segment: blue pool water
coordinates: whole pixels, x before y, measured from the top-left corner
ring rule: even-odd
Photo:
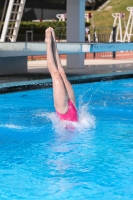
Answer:
[[[79,113],[79,123],[74,131],[70,131],[63,129],[54,112],[52,93],[52,89],[46,89],[4,94],[0,95],[0,200],[45,200],[87,200],[108,200],[117,200],[115,199],[129,200],[133,200],[133,79],[124,79],[106,82],[99,82],[73,85],[77,100],[77,106]]]

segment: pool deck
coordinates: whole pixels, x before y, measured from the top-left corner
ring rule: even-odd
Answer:
[[[110,58],[106,59],[107,58],[99,59],[85,59],[84,64],[84,68],[68,68],[66,67],[67,63],[66,59],[61,59],[61,62],[65,70],[65,71],[69,78],[69,80],[73,82],[76,81],[82,80],[82,81],[100,78],[104,78],[114,76],[126,76],[128,75],[133,76],[133,54],[130,54],[132,55],[125,58],[115,59]],[[19,86],[28,85],[51,83],[51,78],[48,71],[47,66],[47,62],[44,58],[44,60],[28,60],[28,70],[27,74],[15,75],[1,76],[0,79],[0,89]]]
[[[84,64],[84,68],[67,68],[66,65],[67,64],[66,60],[62,59],[61,61],[62,65],[64,68],[66,73],[70,75],[75,75],[75,74],[79,75],[92,74],[97,74],[120,71],[126,71],[133,70],[133,57],[132,59],[124,60],[103,59],[93,59],[85,60]],[[49,74],[47,67],[47,61],[45,60],[37,60],[33,61],[28,61],[28,73],[36,73]]]

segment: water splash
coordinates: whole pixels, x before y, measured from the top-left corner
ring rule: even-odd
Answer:
[[[89,103],[85,104],[79,107],[79,111],[78,109],[79,115],[79,122],[77,127],[79,131],[83,130],[83,131],[87,129],[88,130],[96,127],[96,121],[95,116],[94,116],[89,112],[88,108],[88,104]]]
[[[77,122],[63,121],[61,121],[58,117],[55,112],[50,112],[52,113],[46,112],[39,114],[39,116],[44,117],[45,117],[52,122],[52,126],[55,131],[61,134],[69,131],[74,132],[76,131],[81,132],[81,131],[84,132],[85,130],[89,130],[93,128],[95,128],[95,118],[88,110],[87,106],[88,104],[79,107],[78,112],[79,121]]]
[[[0,124],[0,127],[4,128],[15,129],[21,130],[25,128],[24,126],[20,126],[12,124]]]

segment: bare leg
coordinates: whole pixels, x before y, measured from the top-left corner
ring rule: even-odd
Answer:
[[[67,94],[65,86],[61,76],[58,69],[57,70],[56,64],[54,60],[54,55],[52,47],[52,39],[51,30],[49,27],[46,31],[46,36],[45,41],[47,45],[47,62],[48,68],[52,78],[53,82],[53,87],[54,103],[55,107],[57,111],[63,114],[67,112],[68,108]]]
[[[76,106],[75,97],[73,89],[69,81],[68,80],[64,70],[61,63],[57,47],[55,38],[55,34],[53,28],[50,28],[52,33],[53,39],[53,43],[52,45],[54,53],[54,59],[57,67],[62,78],[66,88],[68,95],[69,99],[72,101],[76,108]]]

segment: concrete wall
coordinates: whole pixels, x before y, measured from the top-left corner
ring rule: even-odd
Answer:
[[[84,20],[85,6],[85,1],[83,0],[67,0],[67,42],[85,42],[85,24]],[[71,55],[71,54],[67,56],[67,68],[84,68],[84,54],[79,54]]]
[[[16,74],[20,74],[27,73],[27,58],[26,56],[22,56],[20,57],[0,57],[0,75],[5,75]]]

